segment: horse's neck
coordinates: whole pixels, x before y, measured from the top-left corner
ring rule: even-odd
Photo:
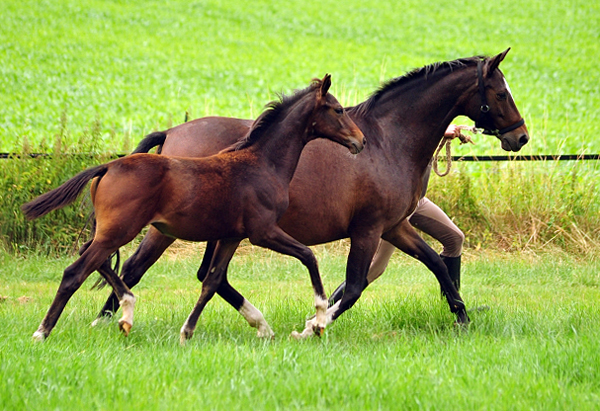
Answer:
[[[291,181],[299,160],[302,151],[308,140],[308,120],[312,111],[299,107],[292,110],[281,120],[269,126],[264,137],[250,148],[262,161],[274,169],[276,174],[288,183]]]
[[[429,163],[447,128],[455,117],[464,114],[464,101],[476,88],[475,82],[471,80],[473,68],[465,67],[450,72],[443,76],[439,74],[430,75],[430,79],[417,78],[393,89],[381,98],[373,108],[373,115],[379,123],[384,122],[386,126],[385,139],[382,143],[387,151],[402,158],[407,158],[425,166]]]

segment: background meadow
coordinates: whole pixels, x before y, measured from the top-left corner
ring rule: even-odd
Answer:
[[[554,162],[454,163],[450,177],[432,178],[429,194],[467,234],[462,291],[473,321],[468,333],[458,332],[433,277],[422,265],[396,252],[385,276],[368,288],[357,305],[326,331],[326,337],[297,343],[286,337],[314,310],[308,276],[298,262],[245,245],[232,261],[231,280],[264,313],[277,335],[273,341],[259,341],[238,314],[216,297],[205,310],[193,340],[180,348],[178,331],[201,291],[195,275],[202,247],[179,244],[151,270],[134,292],[139,297],[134,328],[129,339],[120,336],[115,321],[90,328],[107,292],[89,291],[94,275],[71,300],[51,337],[43,344],[32,344],[31,336],[51,303],[63,269],[72,261],[73,244],[86,219],[87,209],[76,205],[35,222],[26,224],[18,208],[23,202],[54,187],[84,168],[131,150],[144,135],[206,114],[255,118],[267,102],[332,72],[334,93],[346,106],[363,101],[384,81],[426,64],[512,49],[501,66],[532,137],[520,154],[599,154],[600,76],[596,61],[600,51],[600,4],[586,1],[368,1],[144,1],[3,1],[0,23],[0,152],[55,154],[52,159],[0,159],[0,409],[265,409],[469,409],[502,410],[599,409],[599,306],[600,194],[597,188],[600,166],[596,161]],[[343,280],[347,242],[315,247],[328,292]],[[454,155],[504,154],[494,137],[476,135],[476,145],[452,146]],[[89,153],[93,156],[67,157],[62,153]]]
[[[582,0],[513,2],[502,0],[489,4],[473,1],[425,2],[418,1],[374,2],[295,1],[287,2],[225,0],[189,2],[177,1],[147,1],[142,5],[126,1],[6,1],[3,5],[0,51],[4,61],[0,70],[0,152],[18,150],[26,136],[32,145],[45,141],[52,147],[53,137],[66,127],[69,143],[100,123],[99,150],[127,151],[148,132],[182,123],[187,111],[193,119],[207,114],[254,118],[277,93],[305,87],[312,78],[332,72],[335,92],[347,104],[359,103],[378,87],[380,82],[427,64],[480,54],[492,55],[512,46],[512,50],[501,66],[532,134],[531,143],[524,149],[523,154],[600,152],[600,142],[594,136],[599,118],[600,80],[595,57],[600,53],[599,4]],[[478,146],[460,148],[480,155],[502,152],[495,140],[481,137]]]

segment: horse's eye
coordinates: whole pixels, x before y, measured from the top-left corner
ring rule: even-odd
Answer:
[[[497,93],[496,96],[498,100],[502,101],[507,99],[507,93],[503,92],[499,92],[501,93]]]
[[[338,114],[340,115],[343,114],[344,111],[343,108],[339,107],[335,108],[334,107],[334,111]]]

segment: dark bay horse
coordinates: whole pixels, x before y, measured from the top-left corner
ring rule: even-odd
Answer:
[[[59,187],[22,206],[27,218],[37,218],[74,201],[90,180],[95,179],[90,189],[96,220],[95,237],[85,245],[81,257],[65,271],[54,301],[33,338],[41,340],[49,335],[69,299],[91,273],[98,269],[112,287],[123,308],[123,316],[119,322],[120,329],[127,335],[132,327],[135,298],[123,280],[110,270],[103,270],[102,265],[115,250],[131,241],[149,223],[164,236],[194,241],[218,241],[198,302],[181,330],[182,341],[191,338],[201,311],[225,279],[227,266],[241,240],[247,237],[254,244],[297,258],[308,268],[315,295],[319,333],[325,328],[327,301],[315,258],[311,250],[284,232],[276,225],[289,203],[289,185],[304,147],[311,140],[320,137],[330,139],[356,154],[363,150],[364,136],[339,103],[328,91],[331,81],[327,74],[323,80],[316,80],[307,88],[270,106],[253,124],[245,137],[236,144],[211,157],[196,159],[149,154],[132,155],[83,171]]]
[[[348,109],[348,113],[368,138],[369,144],[360,156],[351,157],[337,146],[322,140],[311,142],[304,151],[290,187],[290,206],[278,223],[284,230],[306,245],[313,245],[350,237],[351,246],[346,269],[347,288],[340,303],[328,310],[328,321],[333,320],[353,305],[366,285],[366,275],[380,238],[385,239],[407,254],[423,262],[436,276],[459,323],[468,323],[468,317],[463,303],[449,276],[444,262],[419,236],[406,219],[414,209],[421,193],[422,176],[447,127],[456,116],[465,115],[476,122],[476,126],[497,137],[505,151],[519,151],[529,140],[527,129],[514,101],[507,83],[498,66],[507,54],[508,50],[491,58],[475,57],[430,65],[389,81],[364,102]],[[243,135],[251,124],[249,120],[218,117],[206,117],[186,123],[163,132],[152,133],[141,142],[135,152],[145,152],[160,144],[164,155],[208,156],[231,144],[234,135]],[[122,279],[131,287],[138,283],[146,271],[174,240],[151,228],[138,249],[123,265]],[[258,329],[258,336],[264,335],[268,325],[261,314],[225,281],[217,292],[245,316],[250,324]],[[98,317],[115,312],[119,307],[117,298],[111,294]],[[198,276],[201,281],[206,274],[215,244],[209,244]],[[313,331],[310,323],[303,335]]]

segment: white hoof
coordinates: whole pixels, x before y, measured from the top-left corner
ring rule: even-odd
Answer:
[[[105,316],[97,318],[91,323],[91,327],[95,327],[102,324],[107,324],[110,322],[111,318],[112,317],[103,317]]]
[[[297,340],[302,340],[314,335],[312,328],[307,328],[301,333],[296,332],[298,331],[292,331],[291,336],[293,338]]]
[[[257,332],[257,337],[263,339],[273,339],[275,334],[274,333],[268,325],[265,327],[260,327]]]
[[[43,342],[45,339],[46,338],[44,333],[43,332],[38,330],[39,331],[34,332],[32,338],[34,342]]]

